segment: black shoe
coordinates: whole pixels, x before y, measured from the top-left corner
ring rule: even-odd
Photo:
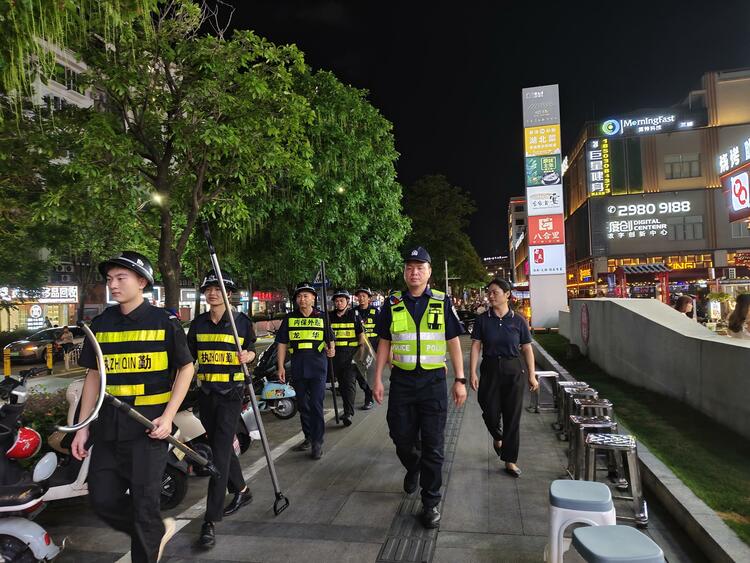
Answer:
[[[312,445],[312,450],[310,456],[312,459],[317,460],[321,459],[321,458],[323,454],[322,448],[322,444],[316,443]]]
[[[362,410],[371,410],[374,406],[374,402],[371,398],[370,400],[366,401],[362,407]]]
[[[306,438],[303,442],[292,448],[293,451],[301,452],[302,451],[307,451],[311,449],[311,445],[310,441]]]
[[[436,505],[428,508],[424,507],[423,511],[420,517],[423,526],[428,529],[433,529],[439,527],[439,523],[441,519],[441,515]]]
[[[253,500],[253,496],[248,486],[248,488],[243,492],[235,494],[233,499],[225,508],[223,512],[224,516],[228,516],[238,511],[242,507],[249,503]]]
[[[351,418],[349,417],[343,417],[342,421],[344,426],[347,427],[351,426],[352,424]]]
[[[201,527],[201,531],[198,542],[198,546],[205,549],[214,547],[215,543],[215,530],[213,522],[205,521]]]
[[[419,481],[420,474],[418,470],[411,472],[407,472],[404,478],[403,485],[404,491],[408,494],[412,494],[417,490]]]

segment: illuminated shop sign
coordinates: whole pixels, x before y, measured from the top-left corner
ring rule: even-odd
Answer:
[[[705,112],[682,113],[678,112],[666,112],[647,115],[609,119],[600,124],[600,133],[609,137],[622,135],[627,136],[659,133],[689,129],[707,125],[707,116]]]
[[[14,301],[34,301],[45,304],[62,303],[78,303],[78,286],[43,286],[39,292],[31,292],[17,288],[0,287],[0,299]]]
[[[611,173],[610,150],[609,140],[605,138],[601,139],[590,139],[587,143],[586,157],[587,163],[587,182],[589,194],[594,195],[609,195],[611,192]]]
[[[560,183],[562,175],[560,155],[550,155],[548,156],[538,156],[526,158],[525,164],[526,168],[526,187],[531,186],[554,185]]]
[[[719,155],[718,160],[718,166],[719,174],[723,174],[748,162],[750,162],[750,137],[741,144],[732,146],[725,152]]]
[[[557,214],[562,216],[564,212],[563,205],[563,201],[562,184],[550,186],[540,186],[527,188],[527,213],[530,217],[538,215]]]
[[[669,233],[669,227],[665,217],[670,215],[687,214],[691,211],[691,202],[686,200],[664,202],[612,205],[607,206],[608,219],[615,218],[606,222],[607,239],[624,238],[667,237]]]
[[[565,240],[564,233],[565,235],[563,215],[557,214],[551,215],[530,216],[528,219],[528,231],[529,245],[535,245],[564,244]]]
[[[730,222],[741,220],[750,217],[750,161],[744,165],[731,172],[721,176],[721,180],[728,207],[729,217]]]

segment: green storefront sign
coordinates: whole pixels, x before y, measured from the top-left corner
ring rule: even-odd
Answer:
[[[526,186],[531,187],[535,186],[552,185],[561,183],[561,159],[560,155],[551,155],[547,156],[540,156],[528,157],[525,159],[526,179]]]

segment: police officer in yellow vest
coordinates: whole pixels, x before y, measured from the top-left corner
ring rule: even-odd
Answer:
[[[107,392],[129,404],[156,425],[151,432],[106,402],[102,407],[98,418],[92,425],[93,441],[88,479],[90,501],[96,514],[115,529],[130,535],[132,562],[156,562],[175,528],[173,519],[160,520],[161,483],[167,460],[167,443],[163,440],[172,432],[172,422],[193,378],[193,363],[184,332],[176,317],[144,300],[142,292],[152,287],[154,282],[152,266],[144,256],[135,252],[126,251],[98,265],[116,304],[92,320],[91,327],[103,351],[107,374]],[[99,390],[99,372],[94,347],[85,341],[78,364],[88,368],[81,399],[80,419],[87,417],[93,410]],[[72,454],[79,460],[89,455],[89,427],[78,431],[71,445]]]
[[[392,365],[387,420],[391,437],[396,447],[397,455],[407,471],[404,480],[404,489],[407,494],[415,492],[420,484],[423,507],[421,522],[427,528],[437,528],[441,517],[438,507],[441,497],[444,433],[447,414],[447,393],[445,355],[447,350],[450,354],[455,376],[451,391],[454,402],[461,407],[467,396],[461,348],[458,337],[463,331],[459,319],[444,293],[428,288],[431,271],[431,258],[425,249],[418,247],[409,252],[405,258],[404,276],[407,292],[395,292],[389,298],[377,322],[376,331],[379,337],[373,392],[376,402],[382,403],[384,395],[382,372],[392,355]],[[421,436],[421,451],[418,445]]]
[[[213,269],[206,274],[200,289],[210,309],[196,317],[189,327],[188,344],[192,354],[198,363],[197,378],[200,383],[198,398],[200,419],[207,433],[214,463],[221,476],[210,478],[204,520],[198,542],[198,547],[209,548],[215,545],[215,523],[252,501],[252,495],[244,480],[241,467],[233,446],[236,430],[242,407],[245,379],[240,363],[250,363],[254,360],[256,337],[251,320],[243,313],[226,311],[217,276]],[[239,338],[243,350],[238,359],[228,314],[233,314]],[[223,271],[223,281],[229,296],[236,290],[236,285],[229,275]],[[227,488],[234,496],[228,506],[224,506]]]
[[[311,457],[316,460],[321,459],[325,423],[323,409],[328,363],[327,357],[335,358],[335,347],[329,325],[324,314],[314,308],[317,292],[309,282],[303,282],[297,285],[293,297],[297,308],[284,319],[275,338],[278,345],[277,358],[277,370],[279,378],[282,382],[286,381],[285,365],[287,349],[291,355],[291,367],[290,382],[295,390],[305,440],[293,449],[297,451],[311,450]]]
[[[356,376],[358,372],[352,362],[357,351],[360,346],[365,346],[365,334],[359,317],[353,309],[349,307],[350,295],[348,291],[339,288],[333,295],[334,309],[329,315],[330,325],[334,335],[337,353],[332,362],[334,373],[342,398],[344,414],[342,418],[343,425],[347,427],[353,424],[351,420],[354,415],[354,402],[356,394]]]
[[[363,287],[356,290],[355,295],[359,304],[355,310],[358,314],[361,320],[366,337],[368,338],[373,350],[377,351],[378,339],[375,330],[378,315],[380,314],[380,308],[373,305],[371,302],[373,294],[368,287]],[[371,389],[367,381],[357,369],[357,382],[365,395],[362,410],[369,410],[373,408],[374,402]]]

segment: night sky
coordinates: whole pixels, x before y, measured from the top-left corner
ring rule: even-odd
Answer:
[[[703,72],[750,66],[750,0],[666,0],[605,2],[574,1],[558,2],[523,1],[465,2],[269,0],[234,0],[233,27],[251,29],[277,43],[296,43],[312,67],[330,69],[344,82],[370,91],[370,100],[394,125],[400,183],[407,185],[426,174],[445,174],[451,182],[470,191],[479,208],[468,231],[481,257],[507,252],[507,198],[523,194],[523,139],[521,116],[521,87],[560,83],[563,153],[575,141],[585,120],[601,120],[636,109],[666,107],[681,102],[690,89],[698,88]]]

